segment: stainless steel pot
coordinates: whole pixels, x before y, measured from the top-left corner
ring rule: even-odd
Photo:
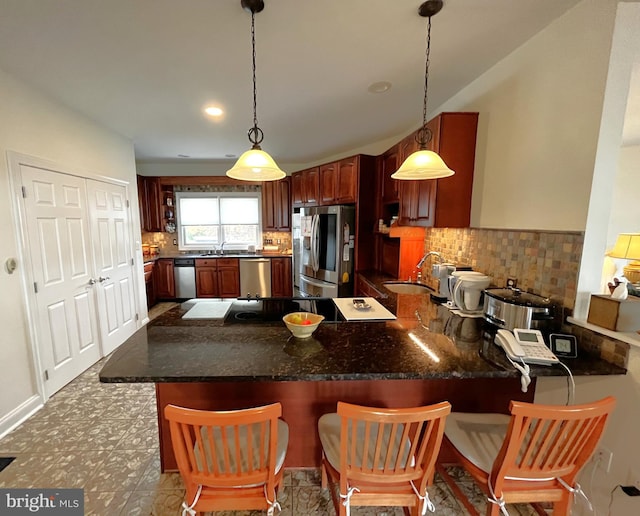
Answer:
[[[538,329],[554,320],[554,306],[550,299],[534,294],[523,292],[519,289],[505,288],[493,288],[484,290],[484,319],[500,328],[511,330],[515,328],[532,329]]]

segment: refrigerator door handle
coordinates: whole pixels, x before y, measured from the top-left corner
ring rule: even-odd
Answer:
[[[317,214],[313,216],[312,223],[311,246],[311,260],[312,270],[317,273],[319,269],[319,238],[318,231],[319,221],[319,217]]]

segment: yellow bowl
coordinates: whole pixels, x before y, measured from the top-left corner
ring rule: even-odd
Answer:
[[[310,337],[317,328],[320,323],[324,320],[324,316],[307,312],[295,312],[286,315],[283,317],[283,321],[294,337],[303,339]],[[310,321],[307,323],[304,321]]]

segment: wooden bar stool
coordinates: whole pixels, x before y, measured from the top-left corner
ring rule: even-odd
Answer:
[[[569,406],[554,406],[512,401],[510,407],[511,415],[452,413],[448,418],[443,447],[449,446],[459,462],[488,497],[487,515],[508,514],[505,503],[531,503],[539,514],[547,514],[536,502],[553,502],[554,514],[568,515],[576,493],[585,496],[575,478],[595,450],[604,430],[606,422],[615,405],[615,398],[607,397],[593,403]],[[442,465],[438,464],[437,471],[472,515],[479,514]]]
[[[445,419],[452,409],[448,402],[422,407],[398,409],[386,409],[367,407],[338,402],[337,413],[325,414],[319,419],[318,428],[323,451],[322,464],[322,488],[328,487],[328,480],[339,485],[339,500],[334,489],[330,489],[336,512],[341,516],[349,515],[351,505],[370,506],[400,506],[413,508],[411,514],[424,514],[427,508],[434,510],[426,489],[432,484],[435,470],[435,463],[442,441]]]
[[[167,405],[164,412],[169,423],[172,443],[178,466],[186,488],[186,500],[183,504],[183,515],[211,511],[259,509],[266,510],[270,516],[279,505],[276,498],[278,489],[281,484],[289,433],[287,424],[279,418],[282,413],[280,402],[266,406],[232,411],[211,411],[197,410]]]

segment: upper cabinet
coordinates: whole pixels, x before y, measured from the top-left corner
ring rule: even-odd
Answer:
[[[399,224],[429,227],[468,227],[470,223],[471,199],[473,180],[478,113],[442,113],[427,123],[432,132],[432,138],[428,148],[438,153],[455,174],[450,177],[436,180],[410,181],[405,180],[399,181]],[[409,155],[419,147],[413,134],[403,140],[400,144],[398,165]]]
[[[399,199],[398,185],[399,181],[391,178],[391,175],[398,169],[402,162],[400,159],[400,152],[401,144],[397,144],[383,154],[380,160],[380,196],[383,204],[393,203],[397,203]]]
[[[137,176],[138,198],[140,213],[140,218],[141,228],[143,231],[154,232],[163,231],[163,222],[164,214],[160,182],[158,177],[153,177]]]
[[[309,169],[292,174],[292,199],[294,207],[315,206],[319,205],[319,167],[314,167]]]
[[[263,230],[268,231],[291,231],[291,178],[288,177],[278,181],[265,181],[262,185],[262,192]]]
[[[356,203],[358,188],[359,156],[354,156],[335,162],[326,164],[319,167],[319,185],[320,189],[319,196],[321,205],[349,204]]]

